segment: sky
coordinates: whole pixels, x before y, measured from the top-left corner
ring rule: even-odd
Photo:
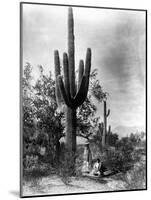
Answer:
[[[141,11],[104,9],[84,8],[73,7],[74,21],[75,47],[75,60],[77,68],[80,59],[85,59],[86,49],[90,47],[92,50],[92,70],[97,67],[98,71],[98,78],[104,90],[109,93],[107,107],[111,109],[111,113],[108,119],[108,123],[112,125],[113,128],[117,126],[140,126],[145,127],[145,79],[146,75],[145,68],[145,28],[145,12]],[[24,66],[26,62],[30,62],[33,67],[35,77],[38,76],[38,65],[42,65],[47,74],[50,70],[54,72],[54,50],[59,49],[60,57],[62,63],[62,56],[63,52],[67,52],[67,23],[68,7],[64,6],[51,6],[41,5],[23,4],[23,39],[22,43],[23,51],[23,61],[22,65]],[[97,115],[101,117],[101,122],[103,119],[103,104],[99,104],[95,102],[98,108]]]

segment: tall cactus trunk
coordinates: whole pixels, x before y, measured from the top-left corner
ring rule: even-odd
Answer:
[[[104,101],[104,116],[103,114],[104,118],[104,126],[102,140],[102,147],[106,146],[105,145],[105,142],[106,138],[105,140],[106,136],[106,128],[107,124],[106,115],[106,101]]]
[[[69,62],[68,60],[69,64],[69,75],[70,87],[70,91],[71,97],[74,97],[76,93],[75,80],[75,54],[74,37],[74,26],[73,13],[71,8],[69,8],[68,17],[68,54]]]
[[[66,141],[67,149],[73,152],[74,155],[76,151],[76,109],[72,109],[68,107],[66,107],[66,133],[65,138],[66,136]]]
[[[68,17],[68,55],[69,75],[69,81],[70,85],[68,87],[71,97],[74,97],[76,93],[75,82],[75,58],[74,51],[75,53],[74,40],[74,23],[72,9],[69,8]],[[73,152],[74,154],[76,151],[76,109],[66,106],[66,138],[67,148]]]
[[[102,147],[105,147],[106,144],[106,140],[107,136],[106,138],[107,134],[107,117],[109,116],[110,112],[109,108],[107,113],[106,105],[106,101],[104,101],[104,127],[103,132],[102,143]]]

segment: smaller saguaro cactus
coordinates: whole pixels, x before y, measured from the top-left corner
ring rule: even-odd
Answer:
[[[109,138],[111,134],[111,124],[110,126],[109,124],[107,133],[106,138],[106,144],[109,145]]]
[[[103,129],[104,125],[102,121],[101,123],[99,123],[98,129],[98,133],[100,137],[101,139],[103,134]]]
[[[112,134],[111,133],[111,125],[109,125],[108,130],[108,135]]]
[[[106,101],[104,101],[104,127],[103,132],[102,143],[102,147],[104,147],[106,143],[107,127],[107,118],[110,114],[110,109],[107,110],[106,106],[107,108]]]

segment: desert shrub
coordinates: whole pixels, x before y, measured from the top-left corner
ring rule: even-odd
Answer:
[[[28,168],[27,170],[27,168],[23,170],[23,185],[24,183],[27,184],[27,182],[31,184],[30,185],[35,187],[36,186],[37,186],[43,177],[46,177],[52,173],[54,169],[53,168],[52,169],[50,165],[46,165],[46,164],[39,163],[35,168]]]
[[[114,171],[120,171],[124,172],[128,170],[129,168],[130,170],[131,164],[132,159],[130,155],[128,156],[124,153],[126,152],[118,151],[114,151],[116,152],[109,151],[111,152],[107,152],[107,156],[105,162],[105,163],[107,166],[109,168]]]
[[[114,133],[110,133],[108,136],[108,144],[111,146],[115,146],[119,139],[118,136],[118,134]]]
[[[146,166],[144,161],[140,161],[136,163],[133,168],[126,173],[124,177],[124,181],[126,182],[126,189],[145,189],[146,187]]]
[[[116,145],[116,149],[121,151],[125,153],[126,154],[124,155],[129,154],[133,151],[134,147],[134,145],[131,140],[127,137],[123,137],[122,139],[118,141]]]
[[[119,142],[116,143],[116,147],[115,151],[107,151],[106,156],[107,159],[106,160],[107,163],[110,168],[115,170],[125,172],[133,167],[136,162],[139,162],[143,155],[144,157],[145,153],[145,145],[141,145],[141,147],[138,142],[136,145],[136,141],[132,137],[125,137],[117,141]]]
[[[136,147],[132,153],[133,162],[135,163],[140,161],[140,159],[146,155],[145,150],[144,148],[140,148],[138,147],[137,149]]]
[[[38,156],[37,155],[35,156],[33,155],[29,156],[31,155],[26,155],[26,157],[24,159],[24,168],[28,169],[32,169],[36,168],[36,166],[38,162]]]
[[[26,186],[27,183],[30,184],[30,187],[38,187],[43,177],[46,177],[51,174],[54,169],[53,170],[50,166],[42,164],[37,166],[35,167],[37,168],[29,169],[24,169],[23,172],[23,184],[25,184]]]
[[[134,151],[134,147],[128,137],[124,137],[126,138],[123,138],[117,142],[115,151],[110,150],[106,151],[106,161],[105,161],[108,167],[112,169],[112,170],[125,172],[130,169],[133,165],[134,161],[133,153]]]

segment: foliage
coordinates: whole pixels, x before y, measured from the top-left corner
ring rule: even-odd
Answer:
[[[118,134],[114,133],[110,133],[108,136],[108,142],[110,146],[116,146],[116,144],[119,138],[118,139]]]
[[[63,113],[57,111],[57,106],[55,96],[55,83],[50,72],[49,77],[48,75],[44,75],[42,66],[40,66],[41,72],[40,77],[36,82],[34,89],[36,93],[34,102],[36,106],[37,110],[36,114],[38,121],[38,129],[43,130],[48,136],[48,141],[46,146],[47,146],[48,157],[52,157],[57,160],[56,156],[57,148],[57,144],[59,140],[63,135],[63,127],[61,123],[61,119],[63,115]]]
[[[97,79],[96,78],[98,74],[98,70],[96,69],[94,69],[90,75],[90,89],[91,93],[95,98],[98,102],[102,102],[103,100],[107,99],[107,97],[108,93],[106,92],[104,92],[99,80]]]
[[[39,160],[44,158],[45,156],[45,160],[49,160],[53,164],[56,159],[56,155],[57,149],[56,150],[57,143],[61,136],[62,136],[62,132],[63,128],[61,124],[61,118],[64,113],[57,112],[57,106],[55,98],[54,83],[51,73],[48,75],[44,75],[42,66],[39,66],[40,73],[40,77],[36,81],[35,83],[31,82],[32,78],[32,68],[29,63],[24,67],[23,86],[23,146],[24,148],[23,153],[24,163],[26,163],[26,156],[38,155]],[[40,147],[46,147],[46,155],[42,157],[40,154]]]
[[[132,190],[137,189],[145,189],[146,187],[146,166],[144,161],[140,160],[140,161],[136,163],[132,169],[126,173],[124,177],[124,181],[126,182],[126,189],[134,189]]]
[[[135,163],[139,161],[141,158],[144,152],[144,148],[137,148],[137,145],[141,143],[139,140],[139,143],[136,143],[136,140],[132,139],[132,136],[129,137],[124,137],[119,140],[116,141],[115,150],[111,150],[107,151],[107,159],[106,161],[108,166],[114,170],[121,171],[125,172],[133,167]]]
[[[98,130],[96,130],[99,124],[99,117],[97,117],[95,116],[97,109],[97,108],[94,102],[94,98],[98,100],[101,103],[106,96],[106,94],[103,90],[98,79],[97,80],[98,71],[99,70],[95,69],[91,72],[90,77],[90,83],[89,88],[88,95],[86,99],[82,105],[78,108],[77,113],[77,123],[78,135],[80,135],[84,137],[89,139],[89,138],[92,134],[95,135],[97,131]]]
[[[38,156],[38,162],[47,163],[51,164],[52,166],[56,166],[58,162],[59,158],[59,140],[64,134],[64,113],[57,109],[57,105],[55,95],[55,82],[51,73],[47,75],[45,74],[42,66],[39,66],[39,70],[40,74],[36,80],[32,77],[32,71],[33,67],[28,63],[24,66],[23,83],[23,138],[23,151],[24,167],[29,169],[29,166],[34,167],[35,163],[32,161],[34,157]],[[94,70],[90,79],[91,82],[88,97],[84,103],[80,106],[77,112],[77,134],[87,138],[92,134],[94,134],[94,131],[98,125],[99,118],[94,116],[97,110],[95,104],[93,103],[92,88],[94,89],[93,82],[95,83],[95,80],[97,80],[97,72],[98,71]],[[40,155],[40,150],[43,146],[47,149],[45,155]]]
[[[42,163],[40,166],[40,164],[36,165],[36,167],[35,168],[25,169],[24,168],[23,174],[24,180],[23,185],[25,181],[27,183],[28,181],[31,185],[31,187],[39,186],[38,185],[39,183],[43,177],[46,177],[51,174],[55,172],[53,168],[51,168],[51,166],[47,164]]]

